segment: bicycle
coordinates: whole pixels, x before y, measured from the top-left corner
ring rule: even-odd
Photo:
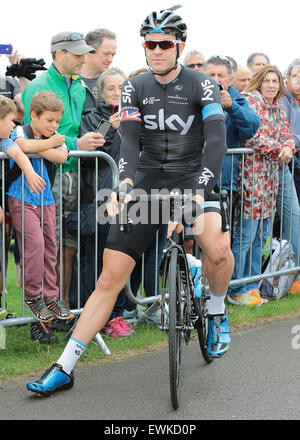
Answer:
[[[171,403],[174,410],[179,407],[182,349],[182,342],[188,345],[191,339],[193,330],[197,331],[198,339],[202,355],[206,363],[210,364],[213,360],[207,349],[208,322],[207,303],[209,297],[202,273],[200,281],[201,286],[196,295],[184,247],[184,235],[183,231],[177,235],[177,240],[168,239],[168,244],[164,252],[161,294],[157,300],[157,304],[161,311],[161,330],[168,332],[170,389]],[[170,202],[171,219],[176,207],[184,202],[184,195],[171,194],[164,195],[139,196],[139,201],[151,201]],[[229,221],[227,207],[227,192],[222,190],[220,194],[211,194],[209,201],[219,201],[221,206],[222,222],[222,228],[224,232],[229,230]],[[119,197],[120,205],[120,228],[124,231],[130,232],[131,228],[125,209],[124,198],[120,193]]]

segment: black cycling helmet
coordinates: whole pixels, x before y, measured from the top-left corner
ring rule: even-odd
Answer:
[[[187,33],[187,27],[185,23],[180,16],[174,13],[174,11],[182,6],[178,5],[168,9],[159,11],[154,11],[149,15],[147,17],[142,24],[140,30],[140,34],[143,38],[147,33],[162,33],[175,34],[176,38],[184,42],[186,41]]]
[[[159,11],[155,11],[148,15],[142,24],[140,30],[140,34],[143,38],[147,33],[153,33],[174,34],[177,40],[184,42],[186,41],[187,33],[187,27],[185,23],[182,18],[173,12],[182,6],[178,5],[168,9]],[[173,70],[177,69],[177,61],[179,57],[179,45],[177,42],[176,47],[177,47],[176,54],[176,61],[174,66],[165,72],[159,74],[153,71],[153,69],[149,66],[150,71],[154,74],[161,76],[165,76]],[[148,61],[146,55],[146,60],[148,65]]]

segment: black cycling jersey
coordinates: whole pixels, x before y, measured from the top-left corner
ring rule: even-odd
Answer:
[[[221,170],[226,149],[225,117],[221,106],[221,101],[218,84],[206,75],[181,66],[180,73],[171,83],[161,84],[152,73],[144,73],[127,80],[123,84],[121,98],[121,132],[122,136],[119,167],[120,181],[130,177],[134,181],[135,171],[150,172],[155,171],[189,173],[199,172],[197,189],[203,189],[206,195],[210,193],[217,181]]]

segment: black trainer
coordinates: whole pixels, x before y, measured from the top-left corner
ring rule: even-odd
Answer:
[[[53,343],[58,341],[56,336],[50,326],[46,323],[38,321],[38,322],[31,323],[28,335],[29,338],[35,341],[39,341],[40,343],[44,343],[48,344]]]
[[[58,331],[63,331],[61,332],[67,331],[67,332],[72,328],[73,328],[76,318],[75,317],[68,320],[63,320],[55,318],[52,322],[51,320],[50,325],[51,329],[57,332]]]
[[[38,321],[46,322],[50,322],[54,317],[52,313],[47,307],[43,298],[41,294],[39,295],[33,296],[29,296],[25,295],[25,303],[29,308],[34,316],[36,317]]]
[[[72,318],[74,318],[74,314],[72,314],[69,308],[65,302],[66,301],[55,299],[57,298],[45,298],[45,302],[46,306],[51,313],[57,318],[63,320],[68,320]]]

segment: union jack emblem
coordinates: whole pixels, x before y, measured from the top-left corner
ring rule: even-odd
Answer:
[[[133,120],[140,122],[142,122],[141,115],[141,113],[135,110],[125,110],[121,112],[120,117],[120,121]]]

